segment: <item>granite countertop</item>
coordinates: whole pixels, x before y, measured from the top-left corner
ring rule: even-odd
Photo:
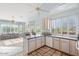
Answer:
[[[76,35],[72,36],[73,35],[62,35],[64,36],[60,35],[49,35],[49,37],[58,38],[64,39],[77,41],[78,40]],[[28,41],[30,39],[41,37],[43,37],[43,35],[29,35],[31,36],[27,36]]]
[[[44,35],[29,35],[31,36],[26,36],[28,40],[31,39],[41,37]]]
[[[64,39],[73,40],[77,41],[77,39],[78,41],[77,36],[73,36],[69,35],[71,36],[67,35],[62,35],[64,36],[60,35],[51,35],[52,37]]]

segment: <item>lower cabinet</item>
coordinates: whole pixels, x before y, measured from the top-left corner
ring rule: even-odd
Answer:
[[[39,37],[31,39],[29,41],[28,51],[31,52],[41,47],[42,46],[47,45],[48,46],[59,50],[70,54],[73,55],[79,55],[79,49],[78,51],[76,46],[77,44],[76,45],[77,42],[72,40],[68,40],[63,38],[64,39],[52,37],[50,36],[46,36],[48,37]],[[46,40],[45,41],[45,39],[46,39]]]
[[[39,48],[44,45],[45,45],[45,38],[43,37],[39,37],[31,39],[30,38],[28,45],[29,45],[28,48],[28,53],[29,53]]]
[[[60,50],[64,52],[69,53],[69,40],[61,39],[60,42],[61,40],[61,45],[60,43],[61,49]]]
[[[59,50],[59,38],[53,38],[54,42],[53,47],[54,48]]]
[[[77,48],[76,47],[77,52],[78,57],[79,55],[79,41],[76,42]]]
[[[30,39],[29,42],[29,47],[28,48],[29,52],[31,52],[35,50],[36,49],[35,45],[36,47],[35,40],[36,39]]]
[[[77,50],[76,41],[73,41],[71,39],[69,45],[70,43],[70,54],[73,55],[77,55]]]
[[[39,38],[36,38],[36,49],[41,47],[41,37],[37,37]]]
[[[47,36],[46,39],[46,45],[50,47],[53,47],[52,42],[53,44],[52,37],[48,36]]]
[[[45,44],[45,37],[41,37],[41,46],[44,46]]]

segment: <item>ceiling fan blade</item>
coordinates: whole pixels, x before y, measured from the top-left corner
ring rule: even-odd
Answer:
[[[40,15],[40,11],[37,11],[37,15],[39,16]]]
[[[40,8],[44,5],[39,3],[39,4],[40,5],[36,6]]]
[[[46,12],[50,12],[48,10],[44,9],[40,9],[40,11]]]
[[[29,7],[37,8],[36,7],[35,5],[30,3],[31,4],[27,4],[28,8]]]

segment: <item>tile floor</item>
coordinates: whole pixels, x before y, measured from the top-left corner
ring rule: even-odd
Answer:
[[[41,48],[34,51],[28,54],[30,56],[69,56],[67,54],[60,52],[54,49],[50,48],[46,46],[42,47]]]

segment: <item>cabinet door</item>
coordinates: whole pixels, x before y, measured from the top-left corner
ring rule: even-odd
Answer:
[[[41,46],[41,37],[36,38],[37,42],[36,41],[37,44],[36,45],[37,47],[35,48],[40,48]]]
[[[61,49],[60,50],[64,52],[69,53],[69,40],[63,39],[61,39]]]
[[[45,44],[45,37],[41,37],[41,46],[44,46]]]
[[[77,50],[76,45],[76,41],[74,41],[70,40],[70,54],[73,55],[77,55]]]
[[[29,49],[28,47],[29,51],[30,52],[35,50],[35,39],[30,39],[29,42]]]
[[[59,38],[53,38],[54,42],[54,47],[53,45],[54,48],[59,50]]]
[[[52,37],[46,37],[46,45],[50,47],[52,47]]]
[[[77,48],[76,49],[78,57],[79,55],[79,41],[76,41]]]

